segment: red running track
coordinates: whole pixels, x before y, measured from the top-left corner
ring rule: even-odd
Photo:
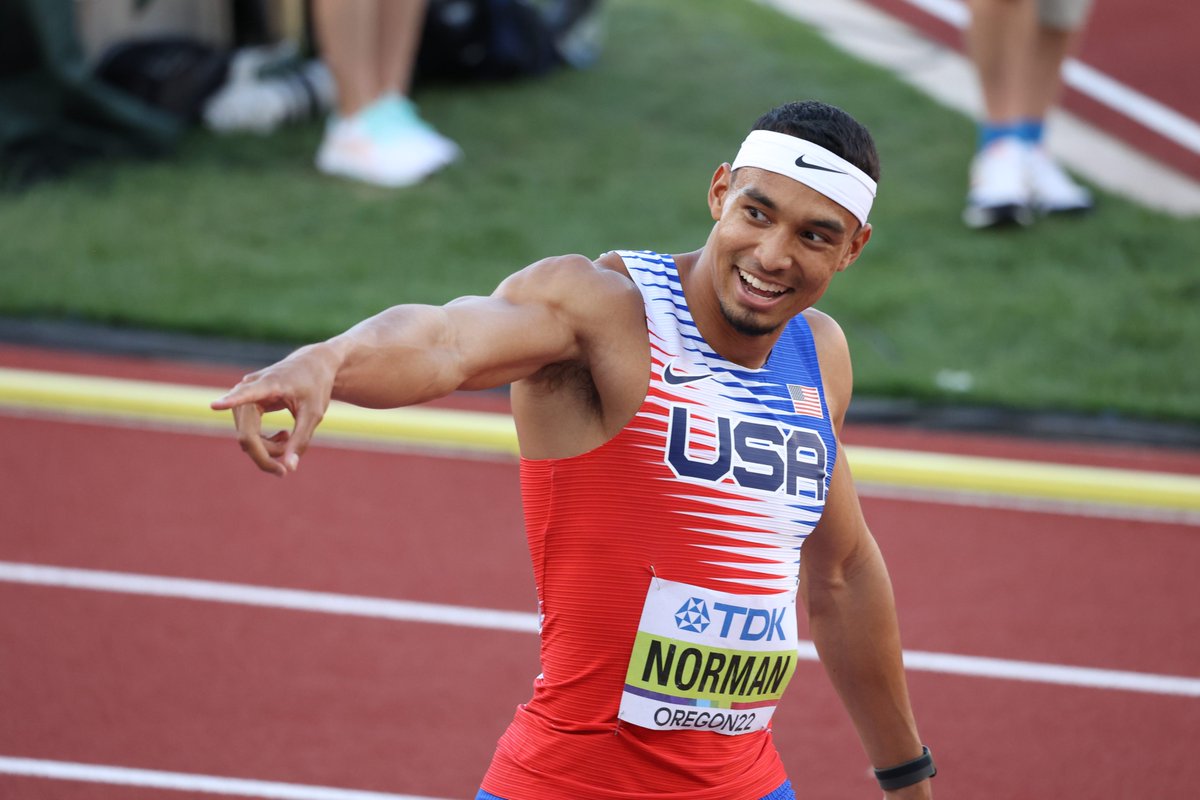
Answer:
[[[535,635],[0,582],[0,755],[450,798],[472,797],[497,738],[538,672]],[[0,415],[0,561],[191,578],[531,612],[535,598],[523,544],[514,463],[322,447],[308,454],[301,472],[282,481],[259,474],[226,437]],[[1194,527],[867,498],[865,508],[892,570],[908,649],[1200,677],[1199,531]],[[1200,783],[1194,746],[1200,727],[1200,699],[913,671],[910,683],[923,734],[939,758],[938,796],[963,798],[1185,797]],[[804,662],[777,718],[776,737],[802,798],[876,797],[858,742],[818,665]],[[200,794],[0,775],[0,798],[183,798]],[[1122,458],[1122,450],[1075,447],[1063,458]],[[206,383],[214,373],[153,366]],[[1174,453],[1164,463],[1196,467],[1200,457]],[[107,361],[92,371],[134,370],[133,362]],[[1029,444],[993,442],[992,447],[1017,451]],[[1149,469],[1156,454],[1140,452]]]

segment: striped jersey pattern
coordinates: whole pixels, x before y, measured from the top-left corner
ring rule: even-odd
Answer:
[[[649,580],[655,577],[737,594],[781,594],[796,591],[801,545],[820,519],[837,453],[811,331],[801,315],[789,322],[762,369],[749,369],[730,362],[709,348],[692,320],[672,258],[647,251],[620,251],[628,271],[641,290],[646,308],[651,364],[646,397],[636,415],[616,437],[594,450],[569,459],[521,460],[522,497],[541,618],[541,673],[535,681],[533,698],[519,708],[497,751],[482,788],[511,800],[674,798],[697,800],[758,800],[787,779],[768,730],[733,737],[701,731],[653,731],[617,721],[617,710]]]

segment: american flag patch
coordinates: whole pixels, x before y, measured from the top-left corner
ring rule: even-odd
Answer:
[[[787,384],[794,408],[797,413],[819,418],[823,418],[822,410],[819,392],[815,387]]]

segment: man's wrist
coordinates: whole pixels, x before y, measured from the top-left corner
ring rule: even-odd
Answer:
[[[885,768],[874,770],[874,774],[881,788],[885,791],[890,791],[910,786],[933,777],[938,773],[929,747],[922,746],[922,752],[921,756],[906,762]]]

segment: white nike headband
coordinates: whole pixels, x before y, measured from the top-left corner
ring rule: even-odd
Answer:
[[[876,194],[877,183],[861,170],[830,151],[811,142],[791,135],[765,130],[753,130],[745,139],[732,165],[734,170],[744,166],[755,167],[789,177],[814,189],[850,211],[861,223],[865,225]]]

